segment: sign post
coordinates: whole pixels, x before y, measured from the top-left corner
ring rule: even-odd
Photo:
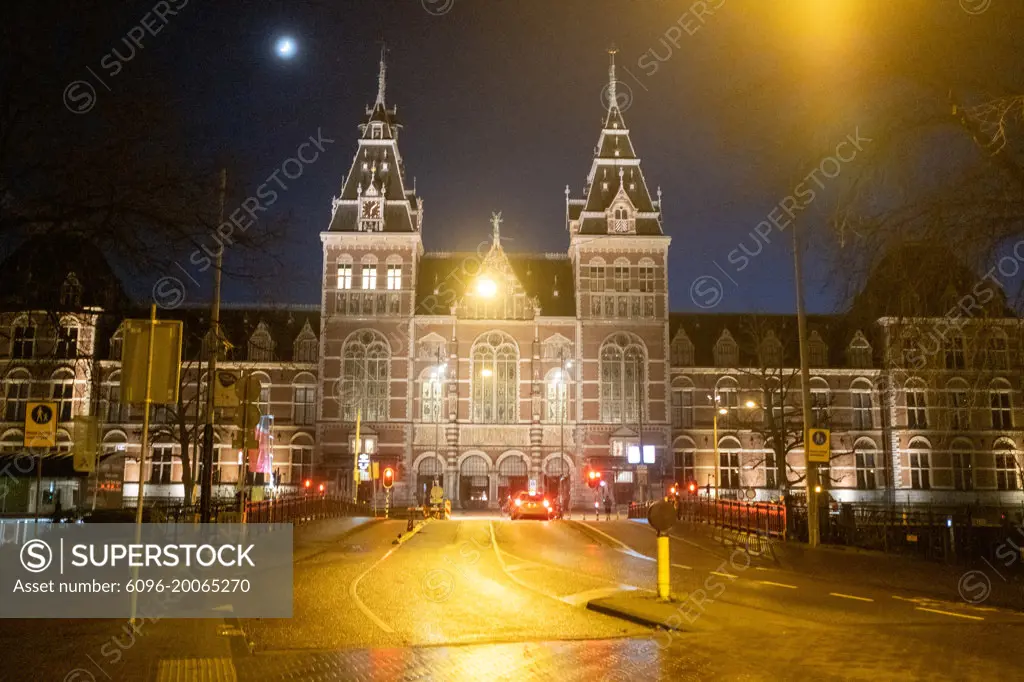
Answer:
[[[47,451],[56,446],[57,402],[27,402],[24,438],[24,442],[31,452],[38,447]],[[42,502],[41,477],[43,452],[38,452],[37,458],[36,495],[34,519],[38,524],[40,507]]]

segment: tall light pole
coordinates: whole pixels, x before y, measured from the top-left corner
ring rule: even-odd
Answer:
[[[431,394],[436,393],[437,407],[437,412],[434,416],[435,426],[435,455],[439,456],[440,435],[439,432],[443,407],[443,382],[447,365],[442,356],[443,352],[443,348],[439,346],[438,351],[437,364],[432,371],[431,376]]]
[[[202,523],[209,523],[211,519],[214,441],[214,389],[216,378],[217,363],[220,346],[220,305],[223,262],[223,244],[217,253],[214,271],[214,285],[209,336],[211,342],[208,359],[206,407],[206,421],[203,434],[203,449],[201,483],[200,515]],[[226,170],[222,169],[220,174],[219,197],[219,225],[223,224],[226,186]]]
[[[801,390],[803,442],[808,524],[808,543],[811,548],[818,546],[820,538],[819,514],[817,499],[817,464],[810,462],[808,455],[808,429],[811,423],[811,400],[809,380],[809,355],[803,281],[801,243],[799,225],[799,221],[794,221],[792,227],[798,322],[798,330],[801,373]]]
[[[557,388],[558,392],[556,404],[558,405],[560,426],[560,446],[559,455],[560,459],[559,478],[559,508],[564,512],[565,463],[564,454],[564,434],[566,415],[568,408],[568,391],[567,370],[572,368],[572,360],[565,360],[563,347],[559,351],[560,366]]]
[[[727,415],[730,407],[721,404],[721,397],[717,387],[713,394],[708,396],[712,401],[714,407],[713,422],[713,435],[714,461],[713,466],[720,468],[720,464],[718,442],[718,419],[719,415]],[[757,403],[751,400],[747,400],[743,405],[749,409],[754,409],[758,407]],[[709,475],[709,484],[710,482],[710,473]]]

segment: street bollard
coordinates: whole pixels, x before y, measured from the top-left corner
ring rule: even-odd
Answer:
[[[669,536],[660,533],[657,538],[658,583],[658,598],[662,600],[669,600],[670,592],[670,567],[669,544]]]

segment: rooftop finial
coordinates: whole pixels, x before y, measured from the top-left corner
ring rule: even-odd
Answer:
[[[502,214],[500,211],[492,214],[492,218],[493,242],[495,246],[500,245],[500,225],[502,222]]]
[[[386,44],[382,43],[380,62],[379,66],[378,89],[376,105],[385,106],[386,69]]]
[[[615,67],[615,55],[618,51],[614,44],[608,49],[609,57],[610,55],[609,76],[609,82],[608,91],[609,109],[617,108],[616,76]]]

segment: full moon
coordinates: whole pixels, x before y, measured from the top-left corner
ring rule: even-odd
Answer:
[[[279,56],[283,58],[288,59],[294,56],[296,51],[296,45],[294,40],[289,37],[281,37],[276,44],[276,51]]]

